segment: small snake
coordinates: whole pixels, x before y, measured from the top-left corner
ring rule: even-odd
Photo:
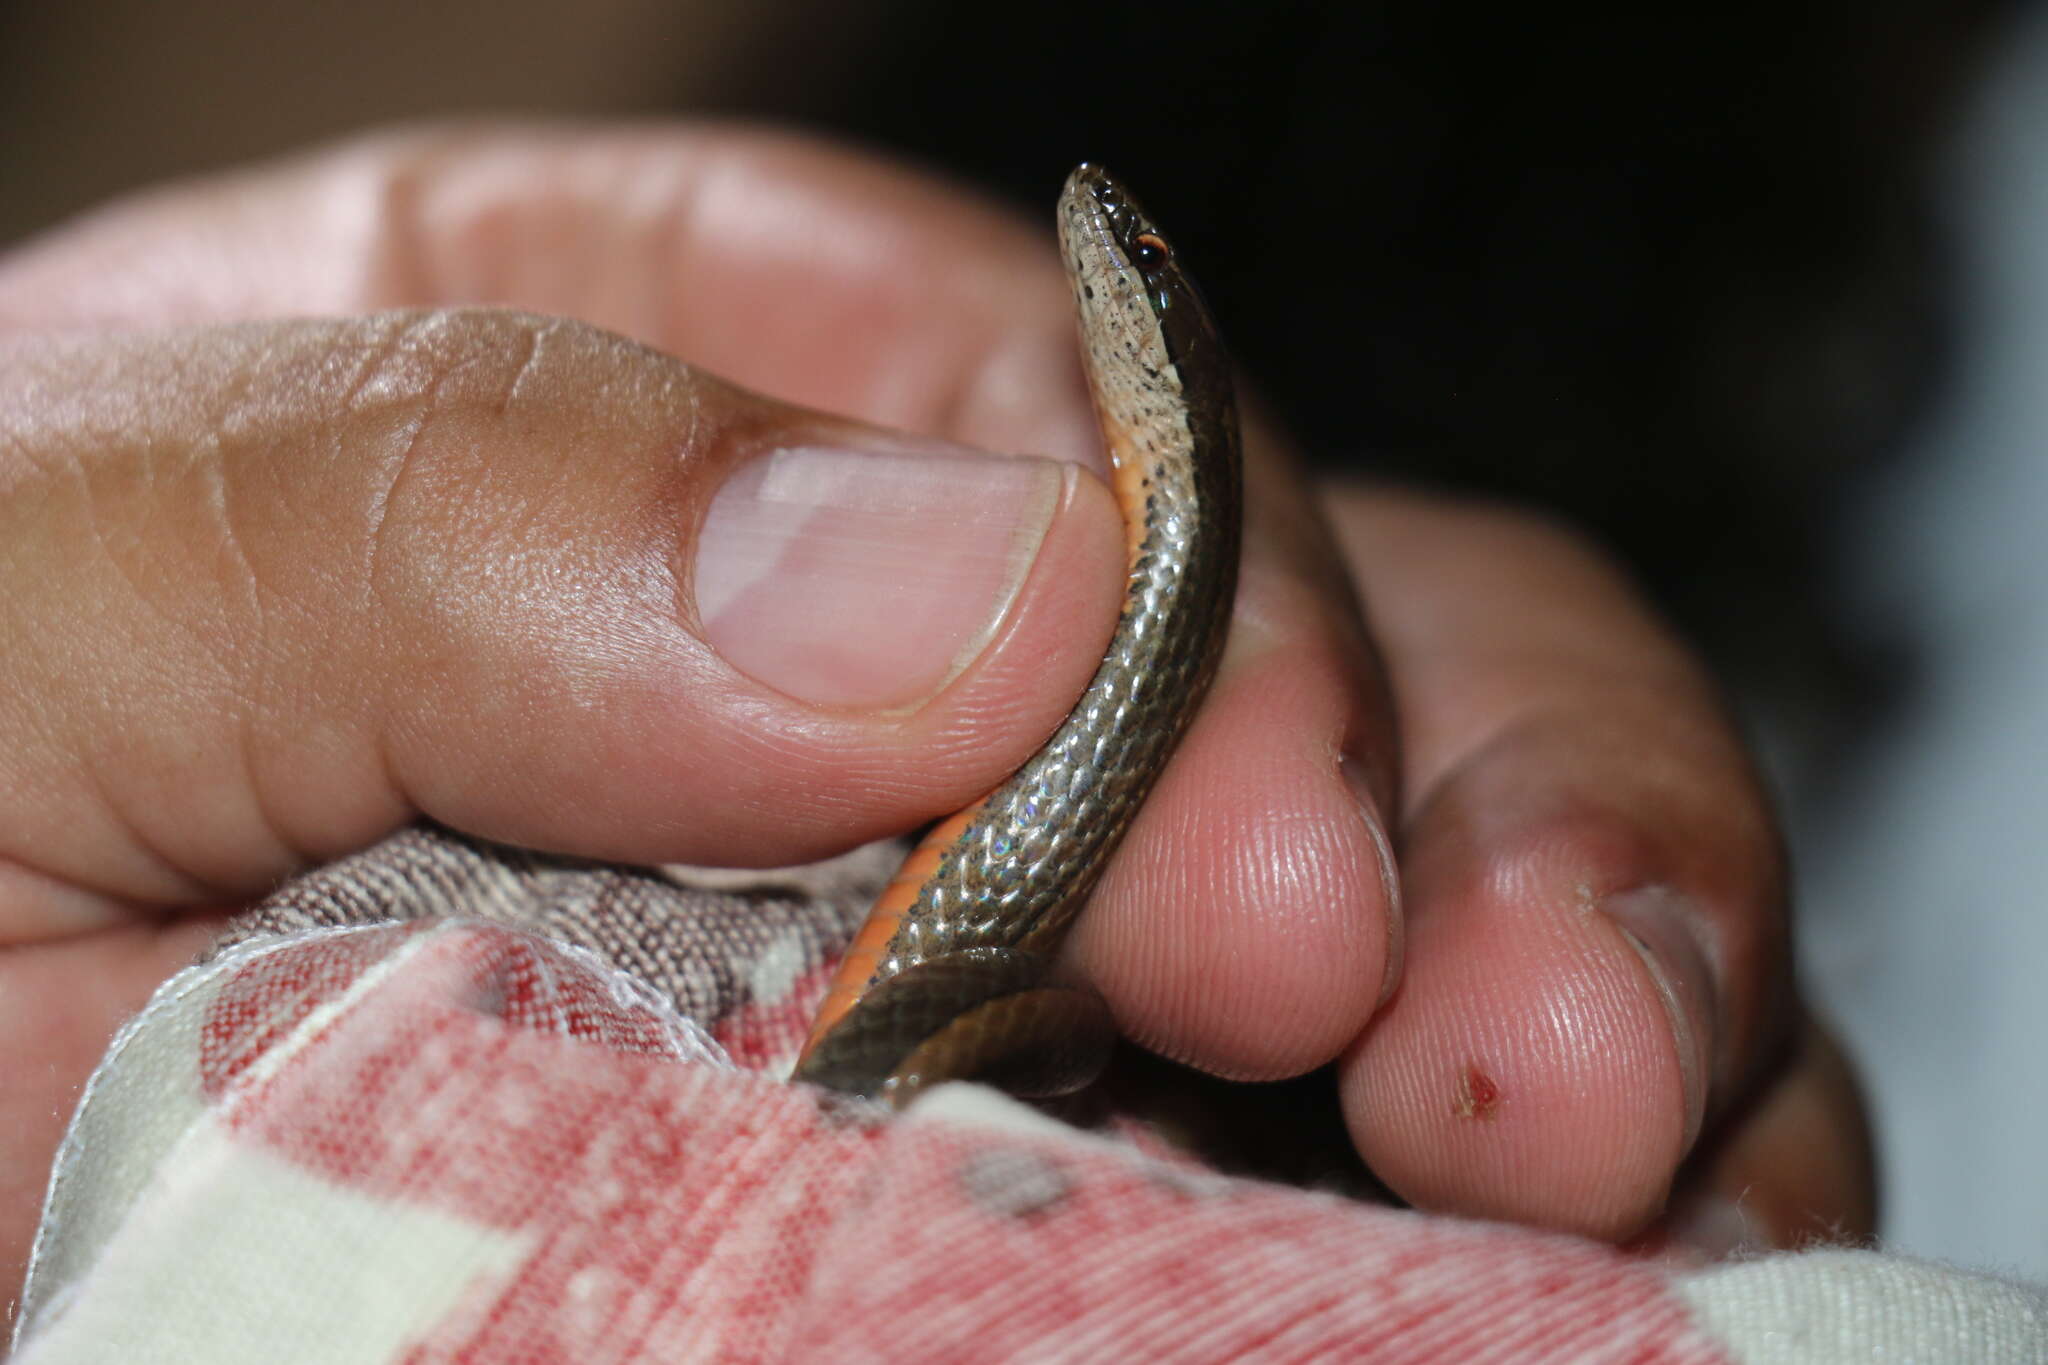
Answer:
[[[1029,1097],[1061,1094],[1085,1084],[1100,1071],[1116,1034],[1106,1004],[1090,989],[1055,977],[1056,950],[1201,701],[1222,649],[1234,595],[1240,542],[1241,458],[1230,363],[1199,294],[1164,237],[1120,185],[1098,167],[1083,164],[1067,180],[1058,204],[1059,236],[1077,307],[1084,365],[1129,536],[1129,587],[1105,658],[1079,701],[1046,744],[1001,786],[931,830],[883,892],[840,966],[796,1067],[796,1079],[903,1105],[924,1086],[974,1078]]]

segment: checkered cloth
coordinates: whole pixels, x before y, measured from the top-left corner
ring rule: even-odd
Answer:
[[[2048,1361],[2048,1295],[2026,1287],[1866,1252],[1819,1251],[1691,1272],[1644,1262],[1587,1241],[1394,1209],[1219,1174],[1142,1137],[1081,1132],[976,1086],[941,1087],[901,1117],[781,1081],[863,900],[892,868],[889,848],[779,875],[631,870],[543,858],[420,828],[289,885],[243,920],[214,956],[171,981],[111,1047],[60,1151],[23,1304],[18,1361],[64,1361],[1418,1361]]]

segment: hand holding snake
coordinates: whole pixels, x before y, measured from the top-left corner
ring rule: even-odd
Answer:
[[[126,203],[0,259],[0,402],[8,437],[0,470],[0,801],[0,1029],[9,1041],[0,1238],[19,1252],[63,1114],[114,1024],[211,932],[198,918],[424,814],[485,836],[630,861],[790,862],[937,819],[994,789],[1051,735],[1096,672],[1123,602],[1128,542],[1109,488],[1084,472],[1101,440],[1073,347],[1072,298],[1045,231],[875,161],[791,139],[727,131],[473,129],[383,139]],[[1354,1143],[1384,1179],[1417,1205],[1630,1238],[1672,1198],[1733,1198],[1763,1240],[1868,1223],[1855,1105],[1791,998],[1777,839],[1749,763],[1700,669],[1594,552],[1539,521],[1426,497],[1306,485],[1257,408],[1248,409],[1242,572],[1215,682],[1100,880],[1060,959],[1137,1042],[1218,1075],[1273,1079],[1331,1062]],[[757,544],[786,486],[818,498],[847,451],[927,520],[913,539],[847,482],[827,488],[874,574],[939,553],[963,566],[922,609],[943,626],[929,655],[904,656],[869,579],[814,582],[855,625],[827,662],[777,645],[818,603],[782,597],[761,563],[706,560],[735,512]],[[1056,457],[978,462],[964,447]]]

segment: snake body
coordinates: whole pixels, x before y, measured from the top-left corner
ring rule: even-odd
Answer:
[[[797,1079],[898,1103],[939,1080],[980,1079],[1029,1096],[1061,1093],[1086,1083],[1099,1070],[1115,1033],[1106,1007],[1092,991],[1056,978],[1056,950],[1181,736],[1216,670],[1234,597],[1240,537],[1241,460],[1230,364],[1205,305],[1166,239],[1116,180],[1085,164],[1071,174],[1058,202],[1058,233],[1078,312],[1084,366],[1128,532],[1129,580],[1119,620],[1103,661],[1077,704],[1049,740],[1005,783],[930,831],[881,896],[839,968],[798,1065]]]

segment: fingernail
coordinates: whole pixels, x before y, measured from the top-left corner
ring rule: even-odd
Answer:
[[[704,638],[737,670],[790,696],[820,705],[876,707],[904,706],[934,694],[982,650],[1018,593],[1056,511],[1067,475],[1062,465],[1039,459],[989,455],[936,444],[876,452],[806,446],[776,450],[741,467],[715,495],[701,530],[695,565],[695,601]]]
[[[1702,1126],[1711,1062],[1717,1001],[1703,915],[1688,897],[1667,887],[1646,887],[1608,897],[1599,906],[1619,928],[1645,962],[1659,990],[1676,1039],[1686,1105],[1685,1148],[1689,1151]]]
[[[1339,760],[1339,773],[1356,802],[1364,820],[1376,859],[1386,907],[1387,925],[1385,968],[1376,1007],[1390,998],[1400,981],[1405,945],[1405,927],[1398,867],[1392,844],[1363,764],[1344,754]]]

